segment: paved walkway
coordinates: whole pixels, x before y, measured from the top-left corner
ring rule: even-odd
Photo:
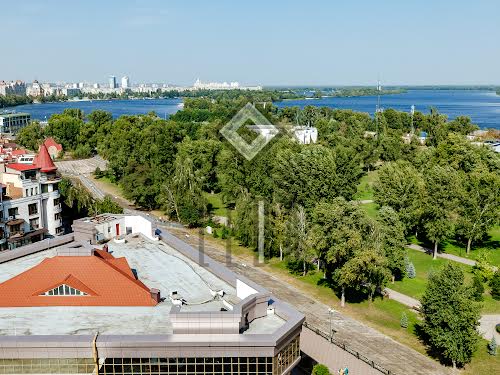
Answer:
[[[337,339],[342,341],[355,350],[398,375],[419,375],[450,374],[449,370],[436,362],[410,348],[403,345],[383,334],[359,322],[336,311],[332,315],[332,324]],[[306,315],[306,319],[309,324],[325,332],[329,332],[329,321],[328,306],[316,300],[303,291],[296,289],[260,267],[249,264],[242,258],[232,255],[232,263],[226,264],[226,251],[224,246],[210,244],[205,241],[204,248],[206,254],[216,260],[222,263],[235,272],[243,275],[258,283],[270,291],[279,298],[293,305],[299,310]],[[192,236],[185,228],[173,230],[170,227],[169,231],[191,245],[198,248],[199,242],[198,236]]]
[[[476,262],[473,260],[461,257],[451,254],[444,253],[440,253],[438,252],[437,256],[440,258],[446,259],[461,263],[472,266],[474,266]],[[408,244],[407,247],[408,248],[432,255],[433,254],[433,250],[428,248],[426,248],[416,244]]]
[[[421,306],[420,301],[407,295],[401,293],[396,291],[389,288],[384,288],[385,291],[389,297],[389,298],[394,300],[411,308],[420,308]]]
[[[500,335],[495,328],[496,324],[500,324],[500,314],[496,314],[492,315],[482,315],[480,320],[480,324],[479,331],[484,338],[488,341],[492,339],[494,334],[496,339],[497,344],[500,343]]]
[[[300,311],[305,314],[307,322],[311,325],[325,332],[329,332],[331,319],[336,338],[390,371],[396,375],[427,375],[450,374],[450,370],[436,362],[410,348],[399,343],[387,336],[359,322],[336,311],[330,316],[328,312],[329,306],[319,302],[302,291],[294,288],[263,269],[252,265],[247,265],[245,260],[232,255],[232,263],[227,264],[226,253],[224,246],[215,246],[205,242],[204,250],[207,255],[222,263],[235,272],[245,276],[258,283],[270,291],[279,298],[293,305]],[[183,227],[176,226],[139,211],[127,208],[124,213],[145,215],[165,230],[169,231],[194,247],[198,247],[199,241],[197,236],[193,236]],[[88,187],[96,197],[104,196],[104,192],[82,173],[82,184],[90,183],[93,187]]]

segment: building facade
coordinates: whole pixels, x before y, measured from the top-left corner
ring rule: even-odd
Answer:
[[[0,245],[0,250],[12,249],[41,240],[46,236],[57,236],[63,234],[60,198],[58,184],[61,180],[46,148],[43,144],[39,153],[34,159],[32,164],[26,163],[12,163],[3,165],[3,169],[0,173],[0,181],[2,190],[0,206],[0,227],[2,234]]]
[[[17,95],[22,96],[26,95],[26,86],[25,82],[18,80],[10,82],[0,81],[0,95]]]
[[[30,124],[31,120],[31,115],[27,113],[3,113],[5,114],[0,113],[0,133],[5,133],[16,134],[22,128]]]

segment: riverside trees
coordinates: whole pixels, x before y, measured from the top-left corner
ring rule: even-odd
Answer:
[[[42,136],[50,134],[71,148],[97,152],[110,162],[104,174],[113,182],[120,184],[127,198],[147,209],[162,209],[170,218],[194,226],[203,224],[209,219],[205,198],[208,194],[218,194],[234,214],[232,233],[245,246],[257,248],[257,201],[264,200],[266,208],[265,255],[299,260],[306,263],[306,271],[310,262],[322,269],[332,286],[351,295],[357,290],[345,288],[350,269],[371,277],[353,281],[355,287],[369,295],[373,290],[382,289],[387,281],[387,272],[395,278],[402,278],[406,271],[404,236],[413,233],[440,241],[453,234],[470,239],[472,247],[497,222],[498,212],[498,178],[500,159],[486,149],[471,145],[462,135],[472,127],[469,120],[459,119],[449,122],[435,111],[430,115],[415,112],[413,126],[430,133],[429,146],[421,146],[414,138],[408,145],[401,137],[413,127],[409,115],[389,109],[379,116],[379,134],[370,133],[377,129],[375,121],[367,114],[309,106],[302,109],[285,107],[280,110],[266,101],[266,93],[229,92],[186,99],[184,108],[166,121],[153,114],[123,117],[114,120],[109,113],[97,111],[85,116],[79,111],[67,111],[49,120],[49,126],[41,131]],[[319,137],[317,144],[302,145],[281,133],[254,158],[248,162],[218,132],[249,100],[274,124],[289,125],[298,121],[318,127]],[[358,204],[350,202],[362,175],[378,166],[378,180],[375,186],[375,200],[381,208],[377,219],[369,218]],[[299,211],[306,224],[308,244],[299,256],[294,253],[297,242],[287,232]],[[23,144],[36,144],[40,139],[40,128],[24,132],[20,138]],[[364,250],[368,251],[377,272],[363,269]],[[247,130],[245,137],[253,135]]]

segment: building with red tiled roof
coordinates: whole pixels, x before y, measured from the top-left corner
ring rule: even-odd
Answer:
[[[52,160],[51,156],[50,156],[46,146],[44,144],[40,145],[38,154],[36,156],[33,161],[33,165],[40,169],[41,172],[49,173],[50,172],[54,172],[58,169],[57,168]]]
[[[110,254],[104,251],[96,251],[89,255],[57,256],[50,258],[45,258],[41,263],[10,279],[0,284],[0,307],[30,307],[53,306],[154,306],[159,302],[152,298],[151,290],[135,277],[125,257],[115,258]]]
[[[58,158],[63,150],[63,149],[62,145],[58,143],[51,137],[47,138],[46,138],[43,144],[45,145],[52,159],[54,159]]]
[[[61,179],[57,172],[57,168],[51,158],[45,145],[41,144],[37,157],[27,154],[17,156],[12,160],[5,160],[0,166],[0,183],[4,185],[0,202],[0,213],[4,220],[0,222],[0,250],[11,249],[32,243],[42,239],[46,233],[55,237],[63,233],[60,198],[58,184]]]

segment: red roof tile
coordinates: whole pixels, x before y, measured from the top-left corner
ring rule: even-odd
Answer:
[[[17,150],[13,150],[11,153],[11,154],[16,156],[19,155],[23,155],[27,154],[27,151],[23,149],[19,149]]]
[[[36,156],[33,162],[33,164],[40,168],[41,172],[52,172],[57,170],[57,168],[53,162],[51,157],[48,152],[47,148],[44,143],[39,147],[39,152]]]
[[[62,151],[62,145],[58,143],[51,137],[50,137],[46,139],[45,139],[44,143],[47,148],[51,147],[51,146],[55,147],[58,151]]]
[[[96,254],[91,256],[58,256],[44,259],[41,263],[26,271],[0,284],[0,307],[66,306],[156,306],[156,302],[151,296],[150,289],[140,281],[136,280],[125,258],[112,258],[104,259]],[[63,284],[65,284],[86,293],[86,296],[46,296],[42,294]]]
[[[9,168],[20,171],[24,171],[29,170],[39,169],[39,167],[35,165],[30,164],[14,163],[9,163],[11,164],[7,164],[6,167]]]

